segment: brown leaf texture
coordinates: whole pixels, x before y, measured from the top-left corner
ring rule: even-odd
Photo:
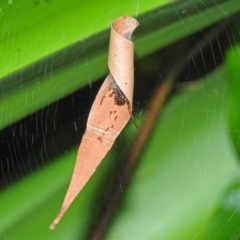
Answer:
[[[109,74],[104,81],[95,99],[90,112],[87,123],[87,127],[81,142],[78,152],[76,162],[71,181],[59,213],[50,226],[50,229],[54,229],[72,202],[85,185],[113,144],[115,140],[132,116],[132,104],[134,81],[134,45],[131,40],[132,33],[138,25],[138,23],[136,19],[129,17],[121,17],[113,21],[111,28],[108,63],[110,73]]]

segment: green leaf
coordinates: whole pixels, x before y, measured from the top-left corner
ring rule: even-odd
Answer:
[[[140,58],[185,36],[191,34],[240,10],[238,0],[226,1],[206,1],[204,5],[201,0],[193,3],[186,0],[166,5],[172,1],[163,0],[140,1],[132,0],[125,3],[121,1],[108,1],[103,4],[99,3],[89,3],[81,1],[73,0],[67,2],[62,0],[57,3],[53,1],[32,1],[15,1],[11,4],[4,3],[0,12],[0,26],[3,30],[0,36],[1,55],[0,66],[0,96],[5,100],[0,102],[0,129],[10,125],[28,115],[67,95],[86,85],[107,74],[107,53],[109,34],[109,27],[114,18],[124,15],[134,16],[137,12],[139,16],[140,27],[136,35],[136,56]]]
[[[103,176],[113,169],[114,162],[110,154],[99,167],[98,170],[89,181],[84,189],[71,206],[55,230],[51,231],[49,227],[54,218],[57,214],[60,208],[69,183],[74,166],[77,153],[77,149],[67,152],[62,156],[57,158],[51,165],[34,172],[6,189],[2,190],[0,194],[0,210],[1,214],[0,223],[0,239],[16,239],[84,239],[89,228],[95,220],[97,212],[93,205],[97,204],[99,197],[98,188],[99,190],[105,179]]]
[[[92,2],[88,1],[69,0],[69,1],[60,0],[56,2],[51,0],[39,1],[26,0],[24,1],[13,1],[13,4],[9,4],[5,0],[1,7],[0,17],[0,28],[4,30],[1,33],[1,50],[2,60],[0,66],[0,76],[5,76],[34,62],[66,47],[85,39],[87,45],[94,35],[109,28],[110,24],[114,19],[123,15],[130,15],[141,14],[171,2],[170,0],[164,0],[158,1],[156,0],[142,1],[138,7],[138,1],[132,0],[124,2],[120,0],[112,1],[108,0],[103,3],[99,1]],[[95,45],[98,42],[95,36]],[[81,47],[86,43],[80,43]],[[87,49],[89,53],[93,49]],[[102,33],[99,37],[103,37]]]
[[[239,225],[240,219],[239,206],[240,208],[240,182],[239,173],[235,179],[234,179],[232,183],[228,188],[226,192],[223,197],[219,203],[218,208],[213,217],[212,218],[211,224],[209,226],[208,235],[209,239],[215,240],[236,239],[238,238],[240,233],[240,229]]]
[[[216,71],[200,83],[197,89],[183,92],[177,96],[173,97],[164,111],[160,120],[156,125],[145,151],[141,156],[141,161],[131,179],[131,184],[126,190],[122,206],[118,210],[113,223],[110,227],[106,239],[180,239],[204,239],[206,228],[217,203],[235,175],[238,167],[228,134],[225,116],[226,100],[226,73],[222,67]]]
[[[239,207],[240,197],[239,192],[240,186],[239,171],[238,173],[224,194],[220,202],[216,205],[217,209],[213,217],[208,229],[209,235],[209,239],[215,240],[236,239],[239,237],[240,231],[239,224],[240,220]],[[240,121],[240,116],[239,112],[240,102],[239,92],[240,86],[239,78],[240,70],[240,53],[239,49],[240,45],[237,45],[229,50],[226,55],[226,64],[228,72],[229,79],[228,84],[229,85],[228,92],[228,106],[227,110],[229,130],[229,134],[234,145],[234,147],[239,157],[240,151],[239,141]]]
[[[228,109],[228,118],[229,122],[230,132],[231,135],[237,151],[240,156],[240,147],[239,143],[240,137],[239,138],[240,126],[240,110],[239,112],[240,104],[240,94],[239,96],[240,83],[239,79],[240,73],[240,45],[238,45],[229,50],[226,57],[226,63],[229,75],[229,93],[230,93],[228,98],[229,102]]]

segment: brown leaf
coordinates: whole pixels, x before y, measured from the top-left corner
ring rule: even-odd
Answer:
[[[132,33],[138,25],[138,23],[134,18],[128,17],[122,17],[117,19],[112,23],[111,30],[109,52],[108,63],[110,74],[107,76],[96,97],[90,112],[87,123],[87,128],[80,145],[74,170],[70,184],[60,211],[59,213],[50,226],[50,229],[54,229],[72,202],[87,182],[109,150],[112,146],[116,138],[125,126],[132,114],[132,105],[134,78],[134,44],[130,41]]]

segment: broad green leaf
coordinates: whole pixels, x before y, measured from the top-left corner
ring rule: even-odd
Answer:
[[[214,240],[237,239],[239,236],[240,232],[240,228],[239,224],[240,220],[240,214],[239,210],[240,204],[240,182],[239,173],[227,190],[223,197],[219,203],[218,208],[213,217],[212,218],[211,224],[209,225],[208,234],[208,238],[205,239],[208,239]]]
[[[84,0],[70,0],[66,2],[65,0],[51,1],[53,0],[39,1],[26,0],[24,1],[14,1],[9,5],[7,0],[1,4],[0,21],[0,28],[4,30],[1,32],[0,39],[2,43],[1,48],[0,77],[5,76],[34,62],[55,52],[80,41],[83,48],[87,48],[87,53],[92,52],[92,49],[88,49],[88,45],[94,35],[109,28],[111,22],[116,18],[125,15],[135,16],[162,6],[172,2],[172,0],[149,0],[149,2],[132,0],[124,1],[118,0],[114,1],[106,0],[103,5],[103,1],[97,1],[93,2]],[[99,45],[98,40],[94,45]],[[104,37],[102,33],[99,37]],[[95,35],[95,40],[99,39]]]
[[[240,200],[239,188],[240,190],[239,172],[234,179],[232,183],[228,188],[223,197],[216,207],[218,207],[213,217],[208,231],[209,233],[209,239],[216,240],[235,239],[239,238],[240,230],[239,224],[240,220],[239,206]],[[228,102],[229,100],[228,109],[228,115],[229,133],[239,158],[240,149],[239,145],[240,117],[239,111],[240,103],[240,99],[239,95],[240,85],[239,77],[240,73],[240,46],[238,45],[229,50],[226,56],[226,64],[228,72],[229,77],[228,81],[229,87]]]
[[[69,184],[77,152],[77,148],[58,158],[50,165],[37,171],[5,189],[0,192],[0,210],[1,214],[0,223],[0,239],[14,240],[15,239],[74,239],[85,239],[89,228],[95,220],[96,216],[98,215],[97,210],[94,206],[96,205],[99,198],[99,194],[98,189],[101,189],[101,185],[105,179],[106,172],[113,168],[114,161],[110,161],[110,153],[78,197],[71,206],[55,230],[53,231],[49,229],[50,224],[58,212]]]
[[[39,1],[34,1],[15,1],[11,4],[4,3],[0,12],[0,26],[3,30],[0,36],[1,57],[0,62],[0,97],[5,100],[0,102],[0,129],[10,125],[28,115],[69,94],[86,85],[107,74],[107,53],[110,24],[114,18],[124,15],[138,16],[140,26],[136,34],[136,56],[140,58],[183,37],[193,33],[240,10],[239,0],[225,1],[201,1],[190,2],[186,0],[174,2],[165,0],[159,1],[154,0],[148,1],[108,1],[103,4],[99,2],[92,3],[85,1],[72,0],[67,2],[62,0],[57,3],[50,0],[45,2]]]
[[[122,205],[118,210],[113,223],[110,227],[106,239],[136,239],[143,240],[162,239],[166,240],[179,239],[204,239],[207,234],[206,230],[217,203],[239,169],[231,143],[228,135],[225,112],[226,106],[226,97],[227,78],[225,70],[221,68],[208,75],[206,80],[199,82],[199,87],[191,91],[185,91],[172,98],[155,127],[146,149],[140,157],[141,161],[137,168],[125,193]]]
[[[240,96],[239,92],[240,88],[240,78],[239,80],[240,72],[240,45],[238,45],[234,47],[227,53],[226,59],[226,63],[229,74],[229,106],[228,105],[229,109],[228,117],[229,119],[230,133],[233,139],[238,154],[240,154],[240,147],[239,143],[240,137],[239,138],[240,126],[240,110],[239,112],[240,104]]]

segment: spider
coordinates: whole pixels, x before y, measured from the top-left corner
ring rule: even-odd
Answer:
[[[124,94],[121,90],[116,83],[113,84],[109,90],[113,90],[112,91],[109,95],[110,97],[114,95],[114,103],[119,106],[125,105],[126,103],[129,104],[129,102]]]
[[[125,95],[121,90],[114,80],[111,83],[111,85],[109,91],[112,90],[112,91],[109,95],[110,97],[114,95],[114,103],[119,106],[122,106],[126,104],[128,105],[129,114],[130,114],[132,120],[137,128],[138,130],[138,126],[136,124],[133,116],[131,110],[130,102],[129,101]]]

